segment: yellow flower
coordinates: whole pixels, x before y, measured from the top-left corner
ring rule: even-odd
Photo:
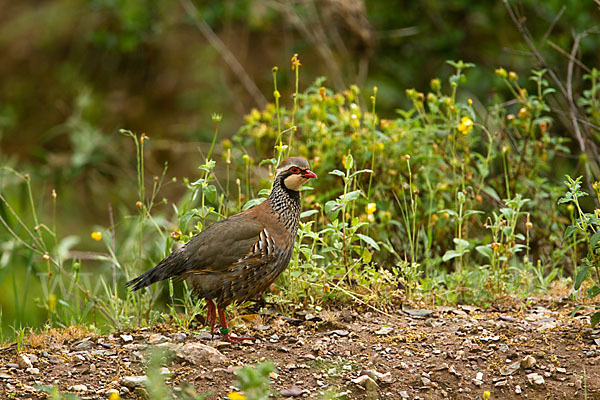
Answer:
[[[119,400],[120,398],[119,392],[112,392],[109,396],[109,400]]]
[[[102,240],[102,233],[96,231],[91,233],[91,238],[96,241],[98,241]]]
[[[473,121],[468,117],[462,117],[461,121],[458,125],[458,130],[464,135],[466,135],[472,130],[473,126]]]
[[[326,88],[324,87],[320,87],[319,90],[319,94],[321,98],[322,101],[323,99],[323,102],[326,98]]]
[[[292,70],[294,70],[298,67],[302,65],[298,57],[298,55],[296,52],[291,59],[292,67],[291,65]]]
[[[376,203],[368,203],[366,207],[366,212],[369,216],[370,215],[374,214],[377,208],[376,205]]]
[[[530,114],[527,108],[526,107],[522,107],[519,111],[518,115],[519,119],[526,119],[530,117]]]
[[[58,297],[54,294],[51,294],[48,300],[48,308],[50,312],[54,312],[56,304],[57,298]]]
[[[491,394],[489,391],[485,391],[483,394],[483,399],[486,400],[490,398]]]
[[[231,392],[228,394],[228,398],[231,400],[245,400],[246,398],[246,396],[238,392]]]

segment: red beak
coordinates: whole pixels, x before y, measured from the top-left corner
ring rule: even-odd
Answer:
[[[313,178],[317,179],[318,178],[316,174],[313,172],[307,169],[303,175],[301,176],[308,179]]]

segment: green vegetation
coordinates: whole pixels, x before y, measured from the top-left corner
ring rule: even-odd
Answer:
[[[393,301],[402,286],[409,297],[433,296],[435,302],[463,302],[488,303],[509,294],[525,297],[533,292],[546,293],[553,279],[571,276],[567,265],[577,266],[575,289],[579,289],[588,274],[593,283],[585,293],[588,300],[597,296],[597,216],[583,212],[577,199],[582,196],[580,181],[569,181],[570,192],[559,202],[566,188],[552,177],[558,153],[569,153],[564,139],[551,133],[552,117],[545,98],[553,92],[545,78],[545,70],[533,71],[529,85],[520,84],[517,75],[499,68],[496,73],[515,98],[497,103],[478,114],[471,99],[458,100],[461,85],[474,65],[461,62],[448,62],[456,69],[444,85],[439,78],[432,79],[429,92],[405,91],[413,107],[398,111],[399,118],[380,120],[376,113],[377,88],[373,88],[368,109],[361,107],[360,90],[355,86],[339,94],[325,87],[321,78],[303,92],[294,94],[294,103],[289,109],[276,103],[251,112],[234,140],[222,142],[220,162],[212,158],[217,131],[196,180],[182,179],[188,194],[168,212],[156,212],[168,169],[148,180],[144,161],[152,151],[150,138],[124,130],[122,141],[132,140],[136,149],[135,214],[127,214],[90,234],[104,245],[104,252],[84,256],[104,265],[107,274],[84,274],[85,258],[68,256],[76,238],[59,236],[55,210],[61,197],[53,190],[48,200],[37,195],[31,177],[4,166],[5,175],[13,177],[0,199],[6,212],[1,219],[8,231],[5,266],[27,258],[29,279],[42,276],[45,292],[33,295],[37,304],[46,314],[49,327],[88,323],[115,329],[152,324],[162,319],[172,319],[183,329],[189,329],[194,317],[201,309],[185,283],[182,290],[169,281],[166,309],[156,305],[162,294],[161,285],[133,294],[123,289],[123,282],[150,267],[169,252],[175,242],[185,242],[211,222],[260,202],[268,194],[270,178],[253,180],[254,171],[271,171],[287,154],[304,154],[322,176],[304,196],[305,210],[292,262],[268,298],[287,311],[342,301],[356,301],[377,308]],[[559,204],[572,200],[578,211],[569,216],[574,224],[563,240],[559,214],[569,215]],[[14,300],[17,305],[26,303],[31,290],[27,284]],[[213,172],[222,162],[229,169],[224,183]],[[591,250],[581,261],[577,251],[583,243]],[[237,190],[220,189],[233,187],[232,176],[244,176],[236,181]],[[250,149],[259,162],[245,153]],[[221,117],[213,117],[217,128]],[[17,201],[24,192],[25,203]]]
[[[586,5],[523,1],[518,9],[509,1],[492,6],[461,1],[428,1],[406,6],[405,13],[389,13],[393,2],[376,0],[325,30],[328,41],[312,36],[324,22],[311,19],[301,3],[282,9],[259,7],[262,2],[247,0],[232,9],[224,2],[204,2],[205,13],[191,12],[185,0],[177,10],[166,2],[82,1],[54,1],[37,11],[44,22],[49,20],[47,52],[58,60],[63,55],[60,45],[70,35],[82,37],[69,58],[47,74],[22,75],[17,55],[5,64],[11,78],[2,81],[0,105],[0,300],[1,340],[16,340],[21,348],[27,328],[86,326],[105,331],[151,325],[167,320],[184,330],[198,328],[194,317],[204,309],[185,284],[162,283],[133,294],[122,285],[211,223],[263,201],[270,191],[270,173],[288,155],[304,155],[320,177],[303,194],[303,220],[290,266],[264,297],[282,312],[354,302],[383,312],[405,297],[437,304],[466,302],[488,305],[506,298],[548,293],[554,285],[571,287],[574,301],[599,308],[600,274],[599,156],[596,148],[600,135],[600,72],[595,67],[600,46]],[[182,36],[194,25],[208,38],[213,30],[252,32],[263,39],[279,35],[268,27],[289,17],[300,36],[292,48],[282,44],[275,51],[293,55],[292,64],[273,68],[258,61],[240,60],[263,74],[248,95],[226,94],[214,59],[225,51],[209,38],[214,50],[202,43],[179,48]],[[8,49],[11,38],[20,38],[31,22],[24,16],[21,22],[7,25],[0,49]],[[96,15],[95,24],[78,24],[73,34],[62,30],[81,15],[79,9]],[[250,110],[245,117],[210,113],[206,110],[234,108]],[[499,49],[511,45],[533,57],[523,58]],[[158,72],[178,67],[181,81]],[[335,41],[354,25],[345,47]],[[32,29],[32,40],[42,48],[41,31]],[[526,27],[517,12],[535,16]],[[31,17],[28,7],[16,4],[15,11]],[[202,54],[206,65],[190,59],[187,54]],[[367,75],[361,67],[370,58],[372,67]],[[338,9],[326,9],[332,15],[348,15]],[[230,64],[240,82],[248,81]],[[600,310],[592,318],[592,325],[600,321]],[[421,41],[405,39],[418,33]],[[34,106],[40,97],[46,106]],[[391,59],[399,51],[404,59]]]
[[[306,156],[319,178],[304,190],[302,220],[291,264],[263,298],[281,314],[353,303],[384,313],[404,301],[422,301],[430,305],[466,303],[487,306],[539,294],[568,293],[576,310],[593,306],[592,327],[600,322],[600,81],[599,61],[600,45],[592,3],[526,0],[495,3],[427,0],[403,5],[403,12],[394,12],[398,2],[383,0],[360,2],[171,1],[55,0],[41,5],[24,0],[9,7],[0,34],[0,52],[4,55],[0,93],[0,343],[10,341],[23,353],[28,331],[84,325],[89,331],[110,332],[169,322],[182,330],[202,330],[195,317],[205,311],[186,283],[164,282],[131,294],[123,285],[213,222],[265,201],[275,167],[288,155]],[[239,369],[231,399],[269,399],[271,362]],[[159,370],[167,356],[155,352],[147,365],[147,398],[203,399],[192,387],[168,388]],[[51,387],[40,388],[53,399],[78,398]],[[231,311],[241,313],[248,304],[241,304]],[[339,398],[334,389],[324,398]]]

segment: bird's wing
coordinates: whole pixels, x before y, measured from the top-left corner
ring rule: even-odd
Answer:
[[[182,275],[223,273],[229,270],[241,259],[263,252],[272,251],[274,243],[265,226],[250,214],[241,213],[211,225],[188,242],[183,250],[187,259],[187,268]]]

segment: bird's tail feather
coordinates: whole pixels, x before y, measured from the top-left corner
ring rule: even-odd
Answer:
[[[161,261],[158,265],[139,276],[126,283],[126,286],[131,288],[132,291],[136,291],[152,284],[156,282],[181,275],[185,271],[186,263],[182,258],[183,258],[182,252],[175,251]]]

